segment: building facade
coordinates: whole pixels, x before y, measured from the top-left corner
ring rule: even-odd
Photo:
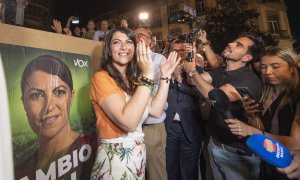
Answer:
[[[55,0],[0,0],[0,6],[2,22],[15,25],[22,26],[35,29],[50,31],[51,29],[53,13],[53,9],[55,2]]]
[[[25,0],[27,1],[27,5],[25,9],[24,18],[24,22],[23,26],[35,29],[45,30],[49,30],[51,29],[53,13],[54,0]]]
[[[137,8],[125,13],[121,14],[115,12],[107,16],[113,22],[118,22],[118,20],[122,18],[126,18],[132,26],[131,27],[137,26],[140,22],[138,18],[138,14],[143,11],[150,13],[147,22],[150,26],[154,36],[159,40],[164,40],[171,35],[175,37],[182,33],[189,32],[191,27],[186,23],[182,23],[170,22],[170,17],[175,14],[177,14],[184,9],[184,5],[195,9],[198,17],[205,17],[209,8],[217,7],[219,2],[223,0],[153,0],[152,2],[144,6]],[[279,45],[284,46],[292,47],[292,38],[285,5],[283,0],[231,0],[235,3],[246,3],[248,9],[254,9],[260,14],[255,21],[255,23],[262,32],[266,32],[271,33],[271,35],[279,41]]]

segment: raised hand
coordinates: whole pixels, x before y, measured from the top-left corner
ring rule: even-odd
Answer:
[[[74,16],[70,16],[68,19],[68,22],[71,22],[73,20]]]
[[[196,69],[196,66],[195,61],[190,61],[192,62],[186,61],[184,63],[184,69],[186,73],[188,73]]]
[[[72,36],[72,31],[68,28],[63,28],[63,32],[64,31],[66,35]]]
[[[201,29],[199,31],[199,40],[201,40],[201,42],[205,44],[206,43],[208,42],[207,38],[207,34],[206,31],[205,31]]]
[[[178,65],[181,60],[181,57],[177,58],[177,52],[174,51],[170,53],[167,59],[162,60],[160,64],[160,68],[161,74],[162,77],[166,77],[171,78],[172,73],[174,72]]]
[[[185,51],[188,52],[193,52],[193,45],[190,43],[185,43]]]
[[[154,75],[154,71],[152,61],[151,55],[151,51],[149,47],[147,45],[147,48],[144,41],[141,37],[138,41],[137,46],[137,50],[136,48],[137,54],[137,61],[140,68],[142,72],[142,76],[145,77],[150,78],[148,79],[153,79]]]
[[[70,18],[69,16],[67,23],[66,22],[66,27],[64,27],[70,29],[70,24],[72,20],[74,17],[75,16],[71,16]]]
[[[179,62],[179,63],[175,69],[173,73],[174,74],[172,74],[175,79],[179,84],[182,83],[181,73],[184,71],[183,66],[184,62],[182,63]]]
[[[190,72],[196,69],[196,64],[195,59],[196,51],[195,42],[193,42],[193,45],[190,45],[186,44],[186,50],[187,52],[191,52],[193,51],[194,56],[192,61],[185,61],[184,64],[184,68],[185,72],[189,73]]]
[[[62,29],[61,22],[59,20],[53,19],[53,26],[50,27],[57,33],[61,34],[62,33]]]

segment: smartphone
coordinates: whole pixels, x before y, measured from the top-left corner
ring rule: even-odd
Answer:
[[[73,17],[72,20],[72,24],[79,24],[79,17]]]
[[[193,49],[189,52],[187,52],[186,59],[185,60],[189,62],[192,62],[194,57]],[[189,40],[186,40],[188,45],[192,45],[190,46],[194,45],[192,44],[193,42]]]
[[[158,41],[157,40],[156,36],[152,36],[152,41],[154,42]]]
[[[245,97],[246,96],[250,98],[251,99],[255,100],[255,102],[259,104],[259,110],[262,110],[260,111],[264,110],[263,106],[259,101],[258,99],[254,97],[253,93],[251,91],[248,87],[235,87],[235,88],[242,97]]]

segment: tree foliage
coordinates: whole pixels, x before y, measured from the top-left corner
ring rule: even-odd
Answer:
[[[272,45],[276,44],[275,40],[270,35],[259,30],[255,23],[257,18],[258,18],[259,14],[255,9],[248,9],[246,1],[237,3],[237,0],[217,0],[217,6],[209,9],[206,11],[208,12],[205,18],[207,22],[205,29],[207,31],[208,35],[213,47],[218,54],[226,47],[226,45],[230,42],[237,38],[240,33],[247,32],[255,32],[262,36],[262,38],[268,40],[267,45]]]

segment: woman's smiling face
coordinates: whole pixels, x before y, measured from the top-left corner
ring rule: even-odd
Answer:
[[[110,44],[111,55],[114,62],[112,63],[116,66],[123,66],[128,64],[133,58],[134,53],[135,49],[134,42],[125,34],[121,32],[118,31],[113,34]]]
[[[70,108],[72,101],[73,97],[73,93],[67,83],[66,83],[57,76],[41,71],[34,71],[26,80],[26,84],[23,95],[22,99],[25,111],[32,129],[39,137],[52,138],[64,130],[65,127],[69,126],[69,118]]]

